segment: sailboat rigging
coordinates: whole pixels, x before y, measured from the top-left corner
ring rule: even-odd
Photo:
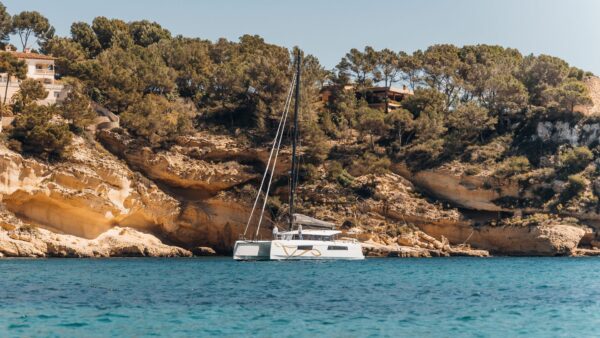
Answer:
[[[364,259],[360,243],[353,239],[336,239],[341,232],[335,229],[335,224],[296,213],[296,196],[298,181],[299,162],[297,154],[299,131],[298,125],[301,93],[301,72],[302,60],[300,51],[298,48],[295,59],[295,70],[285,102],[283,112],[275,136],[261,183],[243,234],[241,239],[235,243],[233,256],[235,260],[303,260],[326,259]],[[294,110],[292,136],[292,160],[290,176],[289,208],[287,230],[280,233],[275,225],[272,240],[258,240],[259,233],[270,190],[287,121],[293,93],[294,99]],[[246,238],[249,229],[262,194],[263,200],[255,232],[251,239]]]

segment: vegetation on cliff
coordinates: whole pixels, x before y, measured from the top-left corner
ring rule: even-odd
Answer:
[[[584,113],[578,107],[592,104],[586,83],[592,75],[558,58],[546,55],[523,55],[516,49],[487,45],[459,46],[440,44],[410,53],[385,49],[351,49],[334,69],[326,70],[313,55],[305,55],[302,63],[301,144],[302,162],[301,183],[307,197],[300,202],[300,208],[318,213],[319,196],[311,196],[310,190],[319,191],[339,205],[364,201],[389,205],[389,196],[381,193],[382,177],[398,173],[398,167],[404,165],[413,172],[442,167],[460,168],[460,175],[519,181],[523,194],[493,201],[502,208],[530,208],[540,211],[579,211],[599,210],[600,172],[595,164],[600,156],[600,141],[584,142],[539,134],[541,124],[568,121],[569,127],[590,130],[599,117]],[[43,159],[62,160],[68,157],[73,134],[81,134],[95,117],[89,103],[94,102],[119,115],[122,128],[117,132],[156,152],[168,151],[185,137],[201,132],[224,134],[249,148],[261,149],[271,139],[280,116],[293,70],[290,49],[268,43],[258,36],[244,35],[234,42],[223,39],[215,41],[173,35],[157,23],[144,20],[130,22],[102,17],[95,18],[91,23],[77,22],[72,24],[69,37],[57,36],[47,19],[37,12],[24,12],[11,17],[2,6],[0,10],[0,37],[5,44],[11,33],[19,37],[23,47],[37,46],[38,51],[56,57],[56,75],[72,87],[69,97],[58,106],[39,106],[34,102],[48,94],[33,81],[23,80],[17,98],[3,106],[3,113],[17,116],[9,134],[11,148]],[[374,85],[392,86],[396,84],[405,85],[415,93],[402,101],[399,109],[374,109],[363,99],[368,88]],[[23,65],[0,52],[0,70],[23,79]],[[401,217],[391,218],[384,209],[381,229],[395,235],[408,222]],[[275,181],[280,198],[269,204],[274,218],[286,210],[285,195],[286,181]],[[323,87],[332,92],[326,103],[318,98]],[[253,189],[247,186],[236,187],[240,198]],[[251,163],[260,172],[260,160],[245,160],[244,165]],[[208,161],[200,151],[188,157]],[[353,225],[357,218],[344,220]]]

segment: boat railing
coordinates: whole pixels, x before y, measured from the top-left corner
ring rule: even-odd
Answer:
[[[259,241],[263,240],[262,236],[260,236],[260,235],[255,238],[245,238],[247,237],[240,233],[238,237],[238,240],[245,241]]]

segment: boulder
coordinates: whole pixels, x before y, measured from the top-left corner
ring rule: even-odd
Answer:
[[[216,255],[216,251],[213,249],[209,247],[204,247],[200,246],[202,247],[196,247],[191,250],[194,256],[214,256]]]

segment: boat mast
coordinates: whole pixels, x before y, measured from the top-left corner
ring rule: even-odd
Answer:
[[[289,204],[289,230],[292,230],[293,226],[294,204],[294,200],[297,181],[297,177],[296,173],[298,169],[297,157],[296,153],[297,149],[298,129],[298,116],[300,100],[300,91],[301,69],[301,53],[298,47],[296,58],[296,77],[295,96],[294,117],[294,121],[292,141],[292,157],[291,180]]]

